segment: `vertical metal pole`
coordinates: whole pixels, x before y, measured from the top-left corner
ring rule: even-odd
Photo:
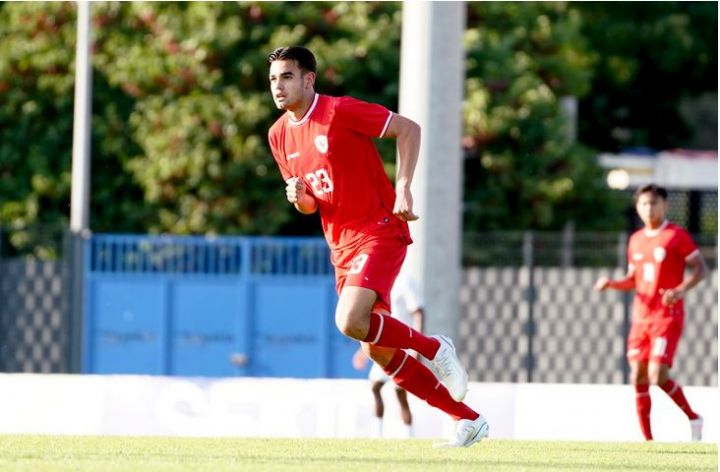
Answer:
[[[91,60],[91,14],[89,1],[78,1],[77,6],[77,37],[76,46],[73,145],[70,229],[71,235],[71,252],[68,256],[71,261],[70,274],[71,286],[70,323],[71,327],[69,343],[70,356],[69,363],[71,372],[80,372],[82,368],[82,336],[84,296],[83,284],[84,280],[84,262],[83,257],[84,239],[89,235],[90,167],[90,134],[92,77]]]
[[[623,338],[623,346],[625,346],[629,332],[630,326],[631,308],[632,300],[629,292],[620,292],[620,299],[623,306],[623,321],[621,334]],[[618,257],[617,264],[622,274],[627,270],[627,252],[628,234],[622,231],[618,236]],[[628,384],[630,373],[628,364],[625,353],[625,347],[621,355],[622,375],[624,384]]]
[[[409,247],[406,268],[420,280],[428,314],[426,328],[428,333],[442,333],[457,337],[459,315],[461,210],[462,190],[462,104],[464,81],[464,52],[462,40],[465,29],[465,2],[403,2],[403,13],[399,112],[418,123],[422,128],[422,140],[419,160],[412,185],[414,208],[421,218],[410,224],[414,244]]]
[[[73,139],[71,204],[71,215],[70,228],[73,233],[80,233],[89,229],[90,162],[90,136],[92,75],[90,55],[90,37],[91,33],[90,16],[90,1],[78,1],[77,6],[77,31],[75,73],[74,115]]]
[[[528,309],[527,318],[527,327],[526,331],[528,339],[527,368],[527,380],[529,383],[533,381],[534,367],[534,337],[535,333],[534,312],[535,295],[534,272],[534,236],[532,231],[526,231],[523,236],[523,263],[528,272],[528,285],[526,295]]]
[[[5,323],[4,306],[5,303],[3,291],[3,284],[2,280],[4,275],[3,260],[3,234],[4,230],[1,222],[0,225],[0,372],[6,372],[7,341],[6,336],[7,331]]]

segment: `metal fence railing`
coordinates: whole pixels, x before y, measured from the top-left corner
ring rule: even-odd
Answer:
[[[630,298],[621,293],[595,293],[590,288],[597,275],[623,272],[627,234],[508,232],[465,234],[463,279],[459,292],[461,307],[458,346],[474,380],[487,381],[575,382],[613,383],[626,381],[624,347]],[[43,252],[0,249],[0,371],[23,372],[76,372],[72,350],[83,343],[77,330],[74,304],[82,303],[82,295],[73,284],[74,261],[70,256],[68,236],[65,243],[53,243],[59,257],[42,259]],[[91,270],[103,273],[143,271],[146,275],[174,273],[229,275],[241,272],[256,277],[332,275],[327,246],[321,238],[226,238],[96,235],[80,242],[86,249]],[[685,337],[693,337],[693,343],[681,343],[676,366],[681,382],[697,385],[717,385],[717,271],[712,272],[711,277],[688,294]],[[712,269],[717,265],[717,239],[707,236],[695,237]],[[0,240],[8,242],[6,231]]]
[[[467,233],[463,234],[462,259],[463,267],[491,267],[506,266],[515,267],[528,266],[551,267],[626,267],[626,251],[629,233],[576,232],[572,231],[556,232],[518,231],[516,232],[493,232]],[[695,234],[693,238],[704,256],[709,267],[717,267],[717,235]]]

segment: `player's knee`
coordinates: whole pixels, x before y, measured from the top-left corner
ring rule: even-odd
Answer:
[[[647,374],[648,373],[636,372],[632,372],[630,376],[631,383],[634,385],[644,385],[649,383],[649,378]]]
[[[341,311],[336,312],[335,320],[336,326],[341,333],[353,339],[359,340],[363,340],[367,334],[368,327],[363,324],[360,316],[352,311],[347,312]]]
[[[648,373],[648,379],[649,383],[656,386],[660,386],[666,382],[668,377],[666,373],[661,370],[655,370],[651,369]]]

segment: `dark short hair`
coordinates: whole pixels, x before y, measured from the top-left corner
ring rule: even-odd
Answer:
[[[295,60],[302,71],[316,73],[317,63],[314,54],[307,48],[300,46],[290,46],[288,47],[279,47],[269,54],[267,59],[269,64],[277,60],[285,61],[286,60]]]
[[[653,183],[647,184],[641,187],[636,190],[633,197],[636,204],[639,199],[640,195],[644,193],[652,193],[658,196],[664,200],[667,200],[668,194],[667,190],[663,187]]]

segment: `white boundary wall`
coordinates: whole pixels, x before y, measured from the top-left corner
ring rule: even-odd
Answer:
[[[373,400],[367,380],[326,380],[238,378],[218,379],[147,376],[108,376],[44,374],[0,374],[0,433],[113,435],[300,437],[372,437]],[[635,414],[633,389],[626,385],[471,383],[467,403],[484,413],[491,426],[491,439],[545,439],[601,441],[642,441]],[[656,441],[688,441],[689,426],[686,418],[663,392],[655,387],[651,389],[653,430]],[[704,442],[717,442],[720,403],[716,387],[685,387],[685,393],[694,408],[705,417]],[[446,436],[452,430],[452,421],[443,414],[412,397],[415,438],[438,438]],[[385,437],[400,437],[402,429],[393,387],[388,384],[383,391],[386,405]]]

